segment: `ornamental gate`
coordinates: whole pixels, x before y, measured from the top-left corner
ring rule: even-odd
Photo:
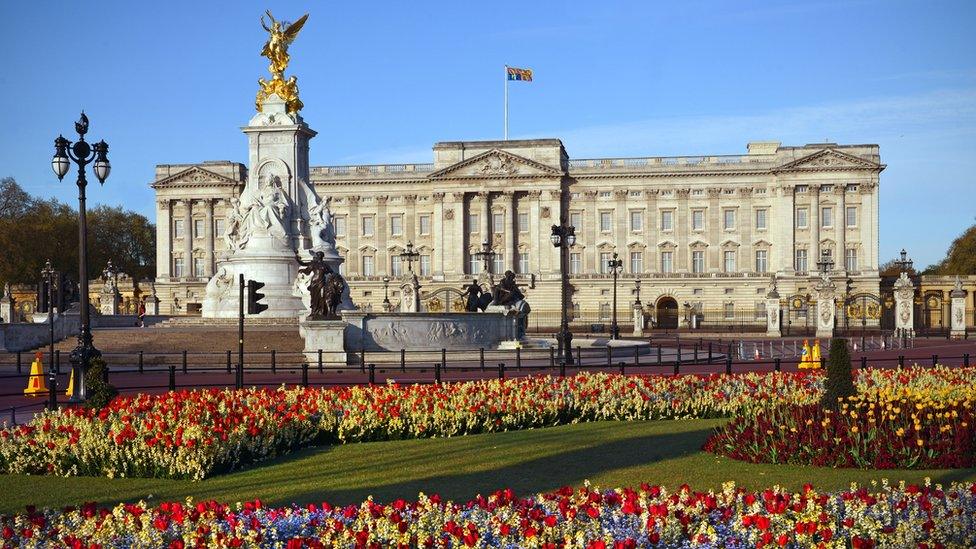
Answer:
[[[847,332],[870,329],[875,330],[881,327],[883,314],[883,303],[880,296],[868,293],[850,295],[845,299],[843,310],[838,312],[837,326]],[[894,316],[892,310],[892,326]]]
[[[784,334],[788,336],[809,335],[815,332],[816,324],[815,319],[811,318],[814,304],[808,294],[795,294],[786,298],[786,302],[784,318],[781,324]]]
[[[448,287],[439,289],[432,292],[421,292],[421,301],[425,311],[434,313],[439,312],[465,312],[465,302],[462,291],[457,289]]]

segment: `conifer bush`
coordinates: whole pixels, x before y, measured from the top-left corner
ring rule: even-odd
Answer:
[[[843,338],[833,338],[831,344],[826,367],[825,392],[820,403],[825,407],[834,408],[838,407],[838,399],[846,398],[857,393],[853,378],[851,359],[847,344],[847,340]]]

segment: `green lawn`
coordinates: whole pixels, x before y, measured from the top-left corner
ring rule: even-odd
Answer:
[[[234,502],[257,498],[274,505],[328,501],[342,504],[358,502],[370,495],[383,502],[399,497],[412,499],[421,491],[463,500],[509,486],[521,495],[568,485],[579,485],[585,480],[603,487],[635,486],[644,481],[674,487],[686,482],[696,488],[718,488],[728,479],[750,487],[780,485],[796,489],[808,481],[820,488],[846,488],[852,482],[865,483],[877,479],[921,481],[926,475],[943,484],[953,480],[976,481],[976,470],[878,471],[746,464],[699,451],[711,429],[725,420],[687,420],[679,421],[596,422],[543,429],[452,438],[363,443],[306,449],[279,460],[200,482],[149,479],[63,478],[42,476],[0,475],[0,512],[20,511],[27,503],[42,506],[76,505],[87,500],[108,504],[152,497],[152,501],[182,499],[188,496]]]

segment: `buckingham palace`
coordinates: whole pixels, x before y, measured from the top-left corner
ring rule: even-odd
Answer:
[[[749,142],[743,155],[572,159],[559,139],[501,141],[441,142],[433,146],[433,163],[310,167],[309,179],[318,194],[331,197],[337,248],[345,260],[343,271],[358,305],[368,309],[399,302],[397,285],[383,279],[400,277],[406,269],[400,255],[409,245],[418,255],[413,268],[433,309],[438,289],[459,289],[471,278],[513,270],[537,314],[558,316],[560,279],[559,252],[550,242],[551,226],[564,221],[575,227],[577,239],[569,254],[571,306],[576,318],[609,319],[613,278],[607,266],[614,253],[623,263],[618,282],[618,313],[627,319],[638,296],[649,316],[671,317],[683,308],[728,318],[762,318],[765,297],[774,276],[781,296],[808,296],[822,251],[834,258],[834,276],[847,281],[848,291],[879,294],[878,188],[882,165],[878,146],[826,143],[786,146],[774,141]],[[157,201],[157,289],[161,314],[198,314],[206,283],[214,273],[216,261],[230,246],[224,239],[228,214],[249,173],[243,163],[212,161],[196,164],[158,165],[153,183]],[[490,263],[480,251],[492,251]]]

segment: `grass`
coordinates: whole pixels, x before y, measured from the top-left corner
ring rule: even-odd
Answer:
[[[0,475],[0,513],[20,511],[28,504],[53,507],[96,501],[105,504],[143,499],[150,501],[179,500],[189,497],[233,502],[257,499],[276,505],[327,501],[341,504],[358,503],[371,494],[380,502],[397,498],[414,499],[421,490],[461,501],[508,486],[521,495],[589,481],[603,487],[636,486],[642,481],[674,487],[686,483],[697,489],[716,489],[729,479],[753,489],[778,484],[795,490],[808,481],[821,489],[839,489],[884,478],[920,482],[927,476],[935,482],[976,481],[976,469],[914,471],[837,469],[743,463],[699,451],[711,430],[726,420],[683,420],[667,421],[597,422],[542,429],[451,438],[362,443],[305,449],[279,460],[198,482],[152,479],[63,478],[46,476]]]

